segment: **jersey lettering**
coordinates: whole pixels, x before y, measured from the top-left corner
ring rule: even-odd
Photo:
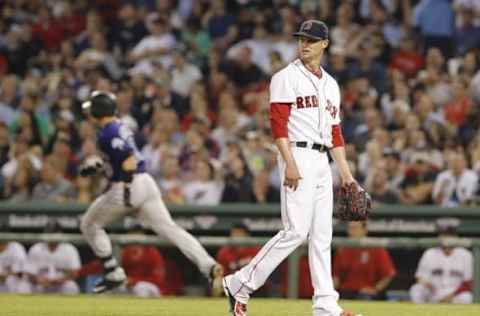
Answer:
[[[137,160],[143,160],[143,156],[142,155],[138,149],[135,142],[133,133],[126,125],[122,125],[119,129],[119,133],[120,137],[124,140],[125,144],[129,144],[128,145],[132,150],[133,154]]]
[[[305,108],[319,107],[318,106],[318,100],[316,96],[314,95],[310,95],[312,96],[308,96],[302,97],[300,96],[296,98],[296,105],[298,109]]]
[[[118,137],[114,137],[116,138],[112,138],[111,142],[111,146],[113,149],[124,150],[126,143],[124,140]]]
[[[310,100],[311,98],[310,96],[306,96],[305,99],[305,103],[307,108],[313,107],[312,106],[312,104]]]
[[[303,97],[298,97],[297,96],[296,101],[297,108],[304,108]]]
[[[333,117],[331,118],[335,118],[337,114],[337,110],[335,106],[333,106],[333,105],[329,99],[327,99],[327,105],[326,109],[330,114]]]

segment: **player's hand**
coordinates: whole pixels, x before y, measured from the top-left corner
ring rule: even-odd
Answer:
[[[136,157],[132,155],[122,162],[122,169],[127,172],[131,172],[136,170],[137,166],[137,159],[135,158]]]
[[[435,292],[435,289],[432,283],[425,281],[424,281],[420,283],[424,284],[422,285],[424,286],[433,293]]]
[[[439,303],[451,303],[454,297],[454,294],[453,293],[448,295],[439,301],[441,302]]]
[[[375,288],[369,287],[365,287],[359,290],[359,292],[363,294],[372,295],[377,295],[377,290]]]
[[[47,277],[39,276],[36,278],[36,282],[37,284],[46,288],[48,288],[52,285],[50,281]]]
[[[67,271],[64,271],[65,275],[64,277],[65,281],[70,280],[74,280],[78,278],[79,276],[79,270],[71,270]]]
[[[284,186],[286,186],[294,190],[294,191],[297,189],[299,182],[300,179],[302,179],[299,172],[297,167],[293,164],[289,165],[287,164],[285,172],[285,177]]]
[[[352,177],[348,177],[350,178],[346,178],[341,180],[342,184],[342,186],[347,186],[352,183],[354,183],[357,181]]]

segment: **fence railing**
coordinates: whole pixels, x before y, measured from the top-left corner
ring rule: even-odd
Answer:
[[[452,246],[462,246],[472,249],[474,258],[474,301],[480,303],[480,238],[454,238],[447,241],[436,238],[408,238],[404,237],[382,238],[365,238],[361,240],[356,240],[340,237],[334,237],[332,247],[377,247],[411,249],[423,249],[440,245],[447,242]],[[82,245],[86,243],[81,234],[55,234],[33,233],[0,233],[0,242],[17,241],[22,243],[45,242],[53,241],[58,242],[69,242],[78,245]],[[117,255],[121,246],[129,244],[145,244],[163,247],[172,246],[170,243],[156,236],[144,235],[118,234],[111,234],[110,236]],[[250,237],[239,240],[233,240],[227,237],[198,237],[200,243],[206,247],[218,247],[228,245],[241,245],[245,246],[258,245],[262,245],[270,238],[260,238]],[[296,298],[298,294],[298,290],[299,262],[302,250],[305,251],[305,247],[299,247],[301,248],[290,255],[288,259],[288,278],[289,282],[288,297],[292,298]]]
[[[280,204],[249,204],[233,203],[214,206],[170,205],[169,208],[176,222],[181,226],[197,235],[226,235],[233,224],[240,222],[246,226],[254,233],[270,235],[281,229]],[[440,208],[436,206],[419,206],[390,205],[377,207],[373,210],[369,223],[369,231],[371,235],[380,236],[429,237],[435,233],[435,219],[439,217],[453,217],[459,222],[458,231],[462,236],[475,237],[480,237],[480,208]],[[42,229],[50,218],[57,218],[61,227],[70,232],[79,233],[78,227],[79,219],[89,205],[83,204],[59,204],[40,202],[32,203],[0,203],[0,227],[14,231],[31,232],[36,232]],[[132,219],[128,217],[110,226],[112,232],[124,233]],[[334,230],[336,234],[345,232],[345,225],[340,222],[334,221]]]

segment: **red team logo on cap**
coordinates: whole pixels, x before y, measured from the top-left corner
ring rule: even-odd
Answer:
[[[307,31],[311,29],[312,25],[312,22],[308,21],[309,22],[305,22],[303,26],[303,31]]]

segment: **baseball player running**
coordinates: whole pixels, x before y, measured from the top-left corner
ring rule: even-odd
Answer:
[[[272,272],[285,258],[304,242],[308,240],[309,263],[314,290],[313,303],[313,316],[354,316],[349,312],[343,311],[337,302],[339,295],[334,289],[331,274],[331,253],[333,193],[331,172],[327,155],[328,150],[338,166],[343,184],[347,185],[355,182],[348,166],[345,154],[343,137],[340,126],[340,93],[338,84],[320,65],[321,58],[328,45],[328,28],[322,21],[309,20],[302,23],[300,30],[293,34],[298,37],[298,48],[300,57],[273,75],[270,85],[271,128],[279,151],[278,162],[284,188],[281,193],[281,212],[284,229],[274,236],[245,267],[223,279],[224,290],[229,299],[232,315],[237,316],[247,316],[247,304],[251,293],[261,287]]]
[[[82,219],[80,228],[87,241],[95,253],[103,262],[104,278],[94,287],[94,292],[99,293],[113,289],[122,285],[126,279],[125,273],[113,256],[111,242],[104,229],[105,226],[128,214],[136,216],[143,224],[173,243],[188,257],[211,282],[213,294],[221,293],[222,287],[223,268],[211,257],[195,238],[176,224],[173,220],[162,199],[161,194],[153,178],[145,172],[145,163],[135,144],[132,131],[115,117],[116,105],[115,96],[108,92],[94,91],[89,100],[83,103],[82,107],[90,112],[90,116],[99,128],[97,136],[97,144],[103,157],[94,156],[87,158],[80,168],[80,175],[86,176],[104,172],[110,181],[109,188],[93,202]]]

